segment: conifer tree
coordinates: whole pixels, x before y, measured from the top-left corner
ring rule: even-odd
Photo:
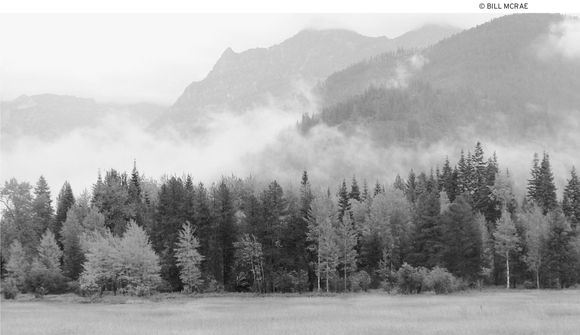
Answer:
[[[399,190],[403,192],[405,192],[405,184],[399,174],[397,174],[397,175],[394,182],[393,186],[394,188]]]
[[[580,182],[577,175],[574,166],[570,173],[570,178],[567,183],[563,192],[562,209],[565,215],[568,219],[573,230],[577,230],[580,225]]]
[[[358,200],[356,201],[361,201],[361,193],[359,188],[358,183],[355,176],[353,176],[351,186],[351,190],[349,194],[349,199]]]
[[[176,244],[175,256],[177,261],[176,263],[180,270],[180,278],[187,293],[190,292],[194,289],[199,289],[201,282],[201,270],[200,265],[204,257],[198,250],[200,244],[197,238],[194,234],[194,229],[187,221],[180,230],[178,240]]]
[[[530,171],[530,179],[528,180],[527,191],[527,199],[533,202],[539,198],[539,191],[541,180],[541,174],[538,155],[537,153],[534,153],[532,164],[532,167]]]
[[[52,201],[50,191],[47,183],[44,177],[41,175],[34,189],[34,199],[32,203],[33,218],[37,232],[39,238],[46,230],[52,226],[52,222],[54,214],[54,211],[52,207]]]
[[[234,220],[234,211],[232,195],[224,180],[222,180],[217,189],[214,201],[214,213],[215,221],[214,232],[215,240],[214,253],[210,250],[211,255],[214,259],[214,263],[213,271],[215,278],[226,287],[231,284],[233,279],[232,274],[235,250],[233,245],[236,234]]]
[[[363,181],[363,190],[361,196],[361,201],[364,202],[370,199],[370,195],[368,187],[368,184],[365,178]]]
[[[548,154],[544,153],[541,163],[538,164],[538,158],[535,153],[531,174],[531,178],[528,182],[528,198],[543,210],[544,214],[556,208],[558,204],[556,198],[556,188],[554,182],[554,178],[552,173]]]
[[[415,173],[411,168],[411,170],[407,179],[405,190],[405,193],[407,198],[410,203],[415,203],[415,201],[417,197],[417,182]]]
[[[342,222],[344,214],[348,212],[349,212],[351,208],[350,203],[349,192],[348,194],[346,183],[344,179],[339,190],[338,195],[338,221]]]
[[[441,237],[441,231],[439,225],[440,201],[434,192],[432,192],[421,195],[417,201],[415,224],[415,229],[413,241],[413,251],[410,258],[412,263],[416,266],[422,266],[431,268],[439,264],[439,259],[442,244]]]
[[[85,259],[81,244],[81,235],[83,232],[82,226],[77,214],[74,209],[70,209],[67,215],[67,218],[63,224],[61,233],[63,248],[63,271],[65,275],[74,280],[78,279],[79,276],[82,271],[82,265]]]
[[[574,272],[577,260],[573,256],[572,245],[571,245],[573,234],[569,225],[561,210],[559,208],[548,213],[548,217],[549,227],[546,245],[546,263],[549,282],[550,286],[554,287],[563,288],[572,284],[578,279],[574,277]]]
[[[61,238],[60,233],[61,233],[62,225],[66,219],[67,211],[72,207],[75,202],[75,200],[71,186],[67,180],[62,187],[57,199],[57,208],[54,223],[52,230],[60,245]]]
[[[375,186],[373,192],[373,197],[376,197],[378,194],[382,193],[382,188],[378,180],[377,180],[375,184]]]
[[[445,191],[451,202],[454,201],[456,194],[456,189],[457,187],[453,169],[451,167],[448,157],[446,157],[439,180],[441,185],[441,189]]]
[[[473,214],[472,209],[467,200],[465,195],[460,195],[441,216],[442,240],[446,242],[442,253],[442,259],[445,266],[449,271],[460,277],[474,279],[479,275],[481,264],[481,233]]]

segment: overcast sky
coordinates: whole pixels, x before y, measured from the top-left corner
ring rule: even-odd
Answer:
[[[226,47],[231,47],[237,52],[257,47],[267,47],[276,44],[306,28],[341,28],[353,30],[365,35],[394,37],[429,23],[447,24],[466,29],[486,21],[500,14],[381,14],[325,15],[303,14],[259,14],[255,15],[239,14],[224,15],[208,14],[129,14],[0,15],[0,100],[11,100],[23,94],[55,93],[94,98],[99,102],[115,102],[119,103],[150,102],[171,105],[190,82],[203,79]]]

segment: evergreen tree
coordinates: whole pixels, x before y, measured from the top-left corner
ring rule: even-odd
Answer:
[[[541,163],[538,165],[537,155],[534,156],[533,167],[531,173],[531,178],[528,182],[528,198],[543,210],[544,214],[556,208],[558,204],[556,198],[556,188],[554,182],[554,178],[552,173],[548,154],[544,153]]]
[[[161,277],[169,283],[172,289],[177,291],[182,289],[182,284],[179,275],[179,270],[175,261],[175,248],[182,224],[188,219],[184,210],[185,192],[183,183],[180,178],[172,177],[161,186],[158,197],[157,214],[155,219],[151,228],[151,239],[155,252],[160,255]]]
[[[127,223],[134,214],[131,209],[129,198],[129,192],[127,182],[127,178],[125,174],[121,174],[112,168],[111,170],[106,172],[104,180],[101,180],[100,175],[93,189],[92,205],[96,207],[105,217],[105,222],[108,229],[115,235],[120,236],[124,233]]]
[[[549,284],[549,286],[563,288],[573,284],[577,280],[574,276],[574,268],[576,260],[573,256],[572,246],[571,244],[573,236],[571,229],[560,208],[548,213],[549,228],[546,245],[546,262]]]
[[[373,197],[375,197],[383,191],[381,186],[378,180],[377,180],[375,184],[375,186],[373,192]]]
[[[482,248],[479,228],[472,212],[472,208],[463,194],[456,199],[442,215],[441,221],[442,229],[442,240],[446,242],[442,254],[443,262],[446,268],[455,275],[468,279],[474,279],[479,275],[481,264],[481,252]]]
[[[406,185],[405,188],[405,193],[407,198],[410,203],[415,203],[415,201],[417,197],[417,183],[416,176],[413,170],[411,170],[407,179]]]
[[[349,199],[360,201],[361,201],[361,193],[355,176],[353,176],[351,186],[351,190],[349,194],[348,193]]]
[[[405,184],[399,174],[397,174],[397,175],[394,182],[393,186],[394,188],[399,190],[403,192],[405,192]]]
[[[363,190],[361,196],[361,201],[364,202],[371,198],[370,195],[369,189],[368,188],[368,184],[366,180],[367,179],[363,180]]]
[[[451,202],[454,201],[457,192],[456,187],[457,189],[456,181],[454,177],[454,172],[450,165],[448,157],[446,157],[442,170],[440,179],[441,189],[446,192]]]
[[[52,226],[52,222],[54,214],[54,211],[52,207],[52,201],[50,191],[47,183],[44,177],[41,175],[34,189],[34,199],[32,205],[32,216],[35,223],[38,238],[48,229]]]
[[[308,228],[308,223],[310,220],[312,202],[314,198],[307,172],[304,170],[300,186],[299,208],[296,219],[291,220],[289,242],[290,252],[294,255],[295,263],[298,269],[308,270],[309,281],[312,286],[315,280],[315,275],[310,266],[307,265],[315,259],[315,254],[309,251],[307,238]]]
[[[469,192],[470,188],[470,167],[469,160],[466,160],[465,155],[462,149],[460,156],[457,166],[457,188],[458,194],[462,194],[466,192]]]
[[[134,220],[138,224],[142,226],[145,224],[146,219],[144,216],[146,213],[146,204],[143,200],[143,192],[141,184],[141,178],[138,171],[136,166],[136,162],[134,162],[133,170],[132,171],[130,180],[128,182],[127,194],[127,198],[128,216],[130,220]]]
[[[212,237],[212,222],[209,196],[203,183],[199,183],[194,192],[195,197],[194,202],[195,200],[195,217],[194,221],[197,225],[197,232],[200,243],[200,247],[199,250],[202,255],[205,255],[205,259],[202,261],[201,265],[203,272],[210,273],[208,265],[208,262],[210,250],[210,244]]]
[[[233,245],[236,234],[234,222],[234,213],[233,200],[229,189],[223,180],[217,188],[215,195],[214,204],[214,210],[215,224],[214,229],[215,243],[213,251],[210,246],[210,253],[213,258],[213,273],[216,279],[227,287],[233,282],[232,272],[235,250]]]
[[[495,242],[495,249],[496,253],[505,259],[506,269],[506,288],[510,289],[510,262],[511,254],[517,251],[519,240],[514,222],[512,220],[509,213],[504,210],[500,219],[497,224],[497,228],[493,235]]]
[[[62,187],[57,199],[57,208],[54,223],[52,230],[60,246],[61,244],[61,238],[60,234],[62,229],[62,225],[66,219],[67,211],[72,207],[75,202],[75,200],[71,186],[67,180]]]
[[[79,276],[82,271],[82,265],[85,260],[81,245],[81,235],[83,232],[82,226],[77,214],[74,209],[70,209],[67,215],[67,218],[63,224],[61,233],[63,248],[63,271],[66,276],[74,280],[78,279]]]
[[[541,182],[541,172],[539,162],[538,154],[534,153],[532,164],[532,169],[531,167],[530,173],[531,177],[528,181],[527,190],[527,199],[532,202],[536,201],[539,197],[539,190]]]
[[[574,166],[570,173],[570,178],[567,183],[563,192],[562,209],[565,215],[569,221],[572,229],[577,230],[580,223],[580,182],[577,175]]]
[[[347,211],[348,213],[351,209],[350,199],[345,180],[344,179],[339,190],[338,195],[338,221],[342,222],[344,216]]]
[[[185,223],[180,230],[175,252],[177,266],[180,268],[180,278],[187,293],[190,292],[194,289],[199,289],[201,282],[201,273],[200,264],[204,258],[197,249],[199,248],[199,241],[194,235],[194,229],[189,223]]]
[[[439,225],[440,201],[434,192],[432,192],[421,195],[417,201],[415,225],[415,229],[413,241],[413,251],[410,258],[412,263],[416,266],[422,266],[431,268],[439,264],[439,259],[441,248],[441,233]]]

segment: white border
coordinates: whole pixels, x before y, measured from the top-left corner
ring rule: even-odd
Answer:
[[[540,13],[544,12],[575,13],[580,12],[580,1],[562,0],[510,0],[506,1],[488,0],[389,0],[240,0],[93,0],[89,1],[77,0],[0,0],[0,13],[507,13]],[[509,10],[479,9],[481,3],[501,4],[514,2],[528,4],[528,10]]]

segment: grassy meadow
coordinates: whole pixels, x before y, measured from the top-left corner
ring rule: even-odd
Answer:
[[[547,291],[521,290],[506,291],[493,290],[489,291],[472,291],[444,296],[426,294],[415,296],[390,295],[378,293],[326,296],[261,296],[245,295],[205,296],[168,296],[156,301],[121,297],[106,302],[86,303],[80,298],[66,299],[48,296],[43,300],[23,299],[1,302],[1,334],[53,334],[57,335],[76,334],[463,334],[527,334],[580,334],[580,290]]]

